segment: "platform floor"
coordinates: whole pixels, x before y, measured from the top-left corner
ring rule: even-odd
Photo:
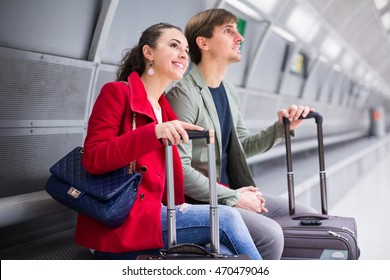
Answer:
[[[358,242],[361,249],[361,255],[360,259],[365,260],[390,260],[390,196],[390,154],[388,154],[370,171],[365,175],[359,181],[348,193],[331,208],[329,212],[333,215],[346,216],[350,216],[355,217],[358,229]]]

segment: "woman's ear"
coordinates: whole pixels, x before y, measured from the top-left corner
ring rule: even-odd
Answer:
[[[208,48],[208,46],[207,41],[205,37],[198,36],[196,39],[196,42],[199,48],[205,50],[209,49]]]
[[[145,45],[144,45],[142,49],[143,54],[146,59],[150,61],[153,61],[153,52],[151,48],[149,47],[151,46]]]

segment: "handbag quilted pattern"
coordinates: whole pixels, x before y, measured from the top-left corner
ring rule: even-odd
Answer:
[[[77,147],[60,160],[50,168],[51,175],[46,185],[46,190],[54,199],[68,207],[97,221],[109,227],[117,227],[121,225],[127,217],[136,198],[138,191],[138,187],[142,179],[142,175],[134,170],[130,175],[127,166],[102,175],[92,175],[87,172],[82,165],[81,161],[82,155],[82,147]]]

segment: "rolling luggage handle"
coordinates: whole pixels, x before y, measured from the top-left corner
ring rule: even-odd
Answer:
[[[320,189],[322,213],[301,213],[295,214],[295,203],[292,161],[290,134],[290,120],[283,118],[283,123],[285,127],[286,152],[287,166],[288,193],[289,203],[289,215],[275,217],[274,220],[279,223],[283,231],[284,239],[284,248],[281,259],[358,259],[360,252],[356,238],[356,223],[354,218],[328,215],[327,202],[327,194],[325,170],[324,158],[322,125],[323,119],[319,113],[310,112],[307,117],[299,119],[314,118],[317,124],[318,149],[320,170]]]
[[[322,215],[328,215],[327,196],[326,178],[324,156],[323,133],[322,129],[323,117],[319,113],[315,112],[309,112],[309,114],[304,118],[302,116],[298,119],[304,119],[314,118],[317,125],[318,150],[319,162],[320,191],[321,199]],[[292,166],[291,140],[290,133],[290,119],[283,117],[283,121],[285,133],[286,154],[287,164],[287,180],[288,186],[289,208],[289,213],[292,217],[295,213],[295,205],[294,182],[294,174]]]
[[[208,150],[208,164],[209,176],[210,198],[210,225],[211,247],[211,253],[220,254],[219,233],[219,218],[217,198],[216,187],[215,153],[214,138],[214,130],[210,129],[211,130],[197,131],[193,130],[187,132],[189,139],[206,139]],[[177,245],[176,224],[176,216],[174,198],[174,189],[167,187],[167,200],[168,230],[168,246],[171,247]],[[173,165],[166,165],[167,179],[167,186],[174,186],[173,177]],[[166,156],[167,162],[172,162],[172,145],[170,141],[165,141],[166,145]]]

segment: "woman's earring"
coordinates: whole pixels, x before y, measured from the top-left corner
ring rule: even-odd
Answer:
[[[149,76],[153,76],[155,73],[154,69],[152,68],[153,64],[151,63],[150,62],[149,67],[148,72],[147,72]]]

